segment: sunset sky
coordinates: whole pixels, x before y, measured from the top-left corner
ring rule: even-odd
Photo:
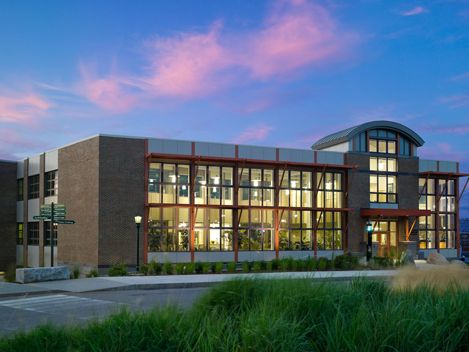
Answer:
[[[367,121],[381,119],[397,121],[411,127],[427,142],[420,150],[420,157],[461,161],[461,171],[469,172],[469,1],[444,0],[424,1],[331,0],[310,2],[301,0],[269,1],[102,1],[0,1],[0,159],[16,159],[59,146],[97,133],[118,134],[305,148],[326,134]],[[469,216],[469,200],[465,195],[464,214]]]

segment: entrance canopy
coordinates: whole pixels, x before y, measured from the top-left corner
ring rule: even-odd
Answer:
[[[431,210],[409,209],[380,209],[362,208],[360,212],[362,217],[372,217],[376,216],[383,217],[391,217],[395,218],[402,217],[410,217],[427,216],[431,215]]]

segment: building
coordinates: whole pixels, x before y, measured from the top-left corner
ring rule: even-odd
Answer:
[[[373,227],[373,240],[378,256],[394,256],[414,242],[423,256],[435,250],[448,257],[459,256],[459,178],[469,176],[460,172],[458,161],[420,160],[416,151],[425,143],[417,133],[398,123],[387,121],[373,121],[332,134],[314,143],[310,150],[171,140],[151,138],[98,135],[16,162],[0,162],[1,211],[1,265],[16,260],[19,265],[38,266],[50,265],[51,225],[49,221],[34,221],[42,204],[58,203],[66,205],[67,217],[76,221],[74,225],[55,225],[57,234],[55,256],[59,263],[103,268],[118,262],[134,265],[136,261],[136,226],[133,219],[135,215],[143,215],[139,252],[141,260],[165,262],[270,260],[277,257],[335,256],[345,252],[364,255],[366,248],[366,224],[370,221]]]

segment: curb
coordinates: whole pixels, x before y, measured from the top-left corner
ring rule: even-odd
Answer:
[[[12,293],[0,293],[0,301],[4,298],[15,297],[19,298],[21,297],[23,298],[27,296],[34,296],[47,294],[62,293],[66,293],[69,291],[59,290],[45,290],[43,291],[24,292]]]

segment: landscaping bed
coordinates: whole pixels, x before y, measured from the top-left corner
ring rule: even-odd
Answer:
[[[7,339],[0,340],[0,350],[5,352],[16,351],[283,351],[466,351],[469,344],[469,327],[467,319],[469,308],[469,292],[454,285],[442,291],[434,289],[430,286],[420,286],[411,290],[394,290],[383,282],[360,279],[347,284],[327,283],[315,284],[308,280],[255,280],[247,279],[224,282],[213,288],[189,310],[183,310],[176,307],[168,307],[145,313],[132,313],[124,311],[101,322],[94,322],[85,327],[61,327],[43,326],[29,333],[21,333]]]

